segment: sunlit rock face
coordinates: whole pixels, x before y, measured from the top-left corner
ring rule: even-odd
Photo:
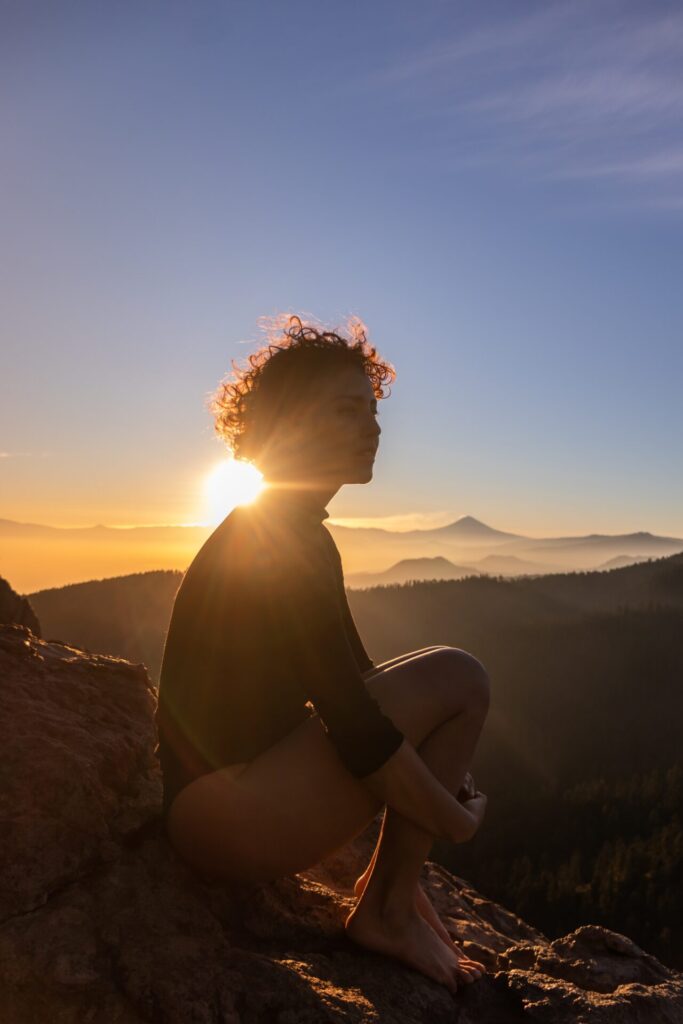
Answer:
[[[662,965],[623,936],[595,927],[584,927],[554,942],[438,865],[427,862],[422,881],[437,910],[470,955],[485,963],[489,974],[455,994],[395,960],[364,951],[347,939],[342,924],[354,902],[352,886],[371,854],[380,818],[371,823],[362,835],[310,871],[269,884],[243,886],[204,882],[178,858],[166,840],[160,816],[161,782],[154,752],[156,697],[144,666],[43,640],[24,624],[0,625],[0,871],[0,984],[3,1024],[50,1022],[253,1024],[318,1024],[328,1021],[452,1024],[560,1021],[671,1024],[683,1021],[683,976]]]
[[[17,594],[6,580],[0,577],[0,623],[15,623],[27,626],[37,636],[41,636],[41,631],[39,621],[28,599]]]

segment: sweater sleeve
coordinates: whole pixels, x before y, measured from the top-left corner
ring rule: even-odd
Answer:
[[[364,672],[376,666],[370,658],[366,651],[352,615],[345,592],[343,590],[341,601],[342,614],[346,629],[347,634],[357,663],[361,671]]]
[[[378,702],[368,691],[347,632],[347,624],[332,565],[321,545],[317,552],[318,557],[301,558],[293,570],[287,587],[288,597],[286,603],[292,634],[298,638],[295,649],[297,675],[306,698],[311,701],[343,763],[355,777],[363,777],[377,770],[401,745],[405,736],[381,709]]]
[[[326,546],[332,560],[334,568],[340,607],[345,628],[355,658],[360,670],[364,672],[375,667],[366,650],[359,634],[349,606],[344,583],[343,568],[340,555],[333,540],[326,531]]]

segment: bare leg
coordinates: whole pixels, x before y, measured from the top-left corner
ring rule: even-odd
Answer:
[[[443,923],[420,882],[418,882],[415,891],[415,908],[433,928],[436,933],[447,946],[452,947],[454,940],[454,936]],[[367,867],[354,885],[354,894],[359,898],[366,886],[373,869],[379,847],[378,843]],[[479,962],[471,961],[480,968]]]
[[[446,645],[432,645],[386,660],[363,673],[366,680],[375,674],[386,671],[390,667],[405,663],[415,658],[423,658],[425,654],[437,650],[448,649]],[[418,884],[416,891],[416,898],[418,902],[418,909],[424,911],[427,918],[434,925],[436,930],[446,941],[450,942],[450,937],[434,912],[428,899],[424,901],[420,899],[420,894],[425,895]],[[354,888],[354,895],[360,896],[368,881],[376,860],[380,844],[378,841],[368,866],[356,881]]]
[[[394,808],[387,807],[380,836],[370,864],[355,886],[361,898],[347,920],[347,934],[362,944],[368,930],[373,931],[375,920],[390,917],[393,922],[408,921],[417,909],[432,926],[443,941],[449,945],[456,955],[461,976],[470,982],[485,971],[484,965],[467,958],[451,938],[419,884],[420,872],[435,837],[401,815]],[[480,698],[474,697],[463,710],[436,728],[417,749],[436,777],[454,793],[458,792],[472,759],[478,738],[488,710],[488,690],[480,687]]]
[[[375,884],[379,885],[382,878],[389,879],[388,888],[395,889],[399,870],[406,879],[406,887],[411,877],[417,883],[421,869],[435,838],[404,817],[393,808],[387,807],[379,839],[368,867],[356,883],[359,895],[372,875]],[[459,713],[436,728],[417,749],[436,777],[453,793],[457,793],[470,766],[474,751],[486,714],[485,706],[479,709],[476,705]],[[399,882],[397,896],[407,901],[408,895]]]
[[[168,815],[167,828],[170,841],[181,858],[208,878],[238,881],[265,881],[306,870],[359,834],[376,816],[384,804],[344,767],[317,714],[312,716],[245,766],[229,766],[196,778],[177,795]],[[444,725],[469,706],[484,679],[472,656],[456,648],[436,648],[414,653],[370,672],[367,687],[416,749],[427,751],[427,743]],[[456,991],[460,959],[413,906],[409,921],[404,911],[409,902],[399,897],[402,922],[376,917],[374,939],[365,934],[363,944],[400,960]],[[441,754],[448,766],[452,761],[451,744],[461,742],[453,738]],[[420,863],[412,872],[413,883],[419,874]]]

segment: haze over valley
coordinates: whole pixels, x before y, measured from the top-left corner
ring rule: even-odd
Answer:
[[[356,588],[421,579],[455,579],[480,574],[511,576],[607,569],[683,551],[682,538],[658,536],[647,531],[619,535],[593,534],[582,536],[533,537],[505,532],[466,515],[443,527],[405,531],[336,525],[332,519],[325,522],[342,555],[347,587]],[[0,519],[0,571],[21,594],[80,582],[160,569],[185,570],[215,526],[161,526],[65,528]]]

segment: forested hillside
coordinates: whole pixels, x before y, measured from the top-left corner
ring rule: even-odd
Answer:
[[[174,570],[161,570],[68,585],[27,595],[40,622],[42,635],[45,639],[56,638],[94,652],[113,654],[136,663],[144,662],[153,681],[158,682],[164,638],[168,625],[174,598],[183,574]]]

